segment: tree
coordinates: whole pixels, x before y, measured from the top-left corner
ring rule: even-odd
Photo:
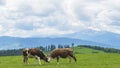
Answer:
[[[52,44],[51,45],[50,51],[54,50],[55,48],[56,50],[56,46]]]
[[[68,45],[64,45],[64,48],[70,48],[70,46]]]
[[[72,47],[74,47],[74,43],[72,43]]]
[[[63,45],[60,45],[59,43],[58,48],[63,48]]]

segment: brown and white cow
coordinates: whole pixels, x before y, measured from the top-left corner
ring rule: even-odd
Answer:
[[[71,62],[71,58],[73,58],[75,62],[77,61],[75,56],[73,52],[73,49],[71,48],[60,48],[53,50],[49,56],[49,58],[54,58],[52,59],[56,58],[57,60],[57,64],[59,62],[59,58],[69,58],[69,62]]]
[[[41,62],[40,59],[45,60],[43,61],[49,62],[48,59],[40,49],[34,48],[27,49],[29,48],[25,49],[24,48],[22,52],[23,54],[23,62],[28,64],[28,58],[33,58],[33,57],[37,59],[38,62],[41,66]]]

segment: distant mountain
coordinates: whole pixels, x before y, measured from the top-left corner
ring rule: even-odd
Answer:
[[[26,48],[35,47],[40,46],[44,46],[53,44],[57,46],[57,45],[61,44],[62,45],[66,45],[64,44],[71,45],[73,43],[76,45],[97,45],[106,47],[109,45],[101,43],[100,43],[89,41],[79,39],[67,38],[23,38],[15,37],[1,36],[0,39],[0,50],[3,49],[11,49]]]
[[[120,34],[112,33],[113,32],[101,31],[97,31],[89,30],[87,31],[88,30],[81,32],[82,33],[77,32],[66,36],[68,37],[79,38],[79,39],[91,41],[101,43],[108,44],[108,47],[120,49]]]
[[[120,34],[117,34],[109,32],[102,32],[104,33],[93,35],[95,36],[87,36],[84,40],[94,41],[95,42],[107,44],[112,46],[109,47],[118,48],[120,49]]]

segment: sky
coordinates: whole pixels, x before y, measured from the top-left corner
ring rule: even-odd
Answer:
[[[4,36],[23,37],[63,37],[74,34],[75,37],[77,35],[75,34],[80,34],[86,32],[90,33],[90,31],[93,31],[98,33],[105,32],[110,32],[118,34],[120,34],[120,0],[0,0],[0,36]]]

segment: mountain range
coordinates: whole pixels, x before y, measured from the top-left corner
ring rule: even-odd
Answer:
[[[84,33],[79,33],[81,34],[77,33],[69,36],[63,37],[56,37],[52,38],[48,37],[26,37],[28,38],[16,37],[4,36],[0,36],[0,50],[5,49],[13,49],[24,48],[28,48],[41,46],[45,46],[53,44],[57,46],[58,45],[72,45],[70,44],[74,43],[74,45],[88,45],[99,46],[104,47],[115,48],[120,49],[120,34],[117,34],[109,32],[100,32],[102,33],[97,32],[99,33],[91,31],[90,32]],[[78,38],[77,40],[75,37],[75,36]]]
[[[100,43],[89,41],[79,39],[69,38],[46,38],[48,37],[44,38],[23,38],[15,37],[1,36],[0,39],[0,50],[9,49],[13,49],[24,48],[28,48],[41,46],[45,46],[53,44],[57,46],[58,45],[72,45],[70,44],[74,43],[74,45],[98,45],[106,47],[105,46],[107,47],[109,45],[101,43]]]
[[[107,44],[107,47],[110,47],[120,49],[120,34],[115,33],[111,32],[103,31],[97,31],[87,30],[89,31],[84,31],[80,33],[75,33],[67,36],[69,37],[78,38],[84,40],[93,41],[94,42]],[[101,44],[100,46],[102,46]]]

